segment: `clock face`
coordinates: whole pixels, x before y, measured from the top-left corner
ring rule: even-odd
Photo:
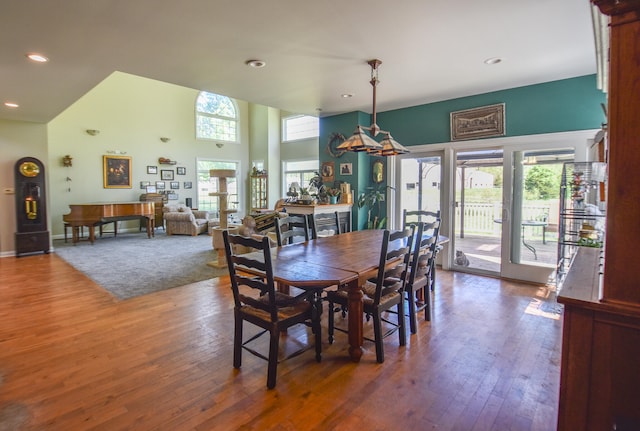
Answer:
[[[24,162],[19,166],[19,170],[22,175],[26,177],[35,177],[40,173],[40,169],[38,165],[36,163],[27,161],[28,162]]]

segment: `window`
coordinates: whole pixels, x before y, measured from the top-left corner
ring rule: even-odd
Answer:
[[[312,160],[300,161],[287,161],[283,162],[283,191],[282,195],[285,196],[291,186],[294,182],[305,188],[309,187],[309,182],[311,178],[313,178],[318,170],[319,163],[317,159]]]
[[[200,92],[196,101],[196,139],[203,139],[230,142],[238,142],[238,122],[236,105],[234,101],[228,97],[206,92]]]
[[[197,196],[197,208],[200,210],[211,211],[215,218],[219,218],[219,203],[220,201],[218,196],[211,196],[210,193],[214,193],[219,191],[219,182],[217,178],[210,177],[210,169],[231,169],[236,171],[236,177],[231,178],[227,178],[227,190],[228,194],[227,199],[229,209],[236,209],[240,212],[240,196],[238,176],[240,172],[240,163],[233,161],[224,161],[205,159],[197,159],[197,166],[198,187]]]
[[[285,142],[317,137],[319,136],[319,120],[317,117],[302,115],[283,118],[283,141]]]

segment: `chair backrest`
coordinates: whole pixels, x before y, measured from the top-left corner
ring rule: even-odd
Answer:
[[[410,264],[411,269],[407,283],[415,286],[417,280],[423,280],[428,281],[430,272],[433,270],[433,259],[435,259],[439,228],[439,221],[435,221],[431,223],[420,222],[416,232],[413,251]]]
[[[288,245],[297,242],[309,241],[309,226],[307,217],[304,215],[289,215],[283,218],[278,218],[277,217],[275,227],[278,246]]]
[[[403,222],[402,227],[405,228],[412,224],[416,225],[420,222],[427,222],[440,221],[441,215],[440,210],[436,211],[438,212],[419,210],[409,211],[405,209],[403,211]]]
[[[414,227],[410,226],[409,228],[398,231],[394,231],[384,230],[379,265],[376,281],[376,290],[374,299],[374,303],[379,304],[382,297],[388,293],[390,289],[399,291],[402,296],[408,267],[411,254],[414,235]],[[393,262],[398,262],[394,266]]]
[[[311,228],[312,234],[312,239],[317,239],[319,233],[321,237],[322,236],[327,236],[340,234],[341,232],[340,224],[339,219],[339,215],[337,211],[331,213],[326,213],[316,214],[311,218],[312,224]]]
[[[276,304],[276,297],[269,241],[268,237],[264,237],[260,240],[250,237],[229,234],[227,230],[223,230],[223,236],[235,307],[240,310],[245,304],[269,314],[272,322],[276,322],[278,318],[278,310]],[[235,248],[243,249],[248,247],[255,249],[256,253],[248,254],[235,254]],[[243,268],[250,269],[252,273],[257,272],[258,274],[249,275]],[[246,286],[251,289],[240,289],[241,286]],[[259,299],[267,295],[267,301]],[[255,254],[261,252],[260,257]]]
[[[338,219],[338,223],[340,227],[340,231],[341,233],[350,232],[352,231],[352,224],[351,211],[344,211],[342,212],[337,212]]]

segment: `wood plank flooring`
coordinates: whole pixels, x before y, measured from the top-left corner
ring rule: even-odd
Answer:
[[[385,364],[376,364],[374,346],[369,342],[359,365],[348,360],[346,334],[336,333],[336,343],[329,345],[324,331],[323,361],[316,364],[312,350],[280,364],[276,389],[266,390],[266,362],[244,352],[242,370],[232,368],[232,302],[228,278],[209,280],[124,301],[118,301],[53,254],[0,259],[0,430],[353,430],[552,430],[556,429],[561,339],[561,312],[552,291],[540,287],[439,270],[432,321],[419,320],[418,334],[408,336],[408,346],[400,348],[395,334],[385,340]],[[282,343],[293,350],[310,335],[305,329],[291,331],[282,337]]]

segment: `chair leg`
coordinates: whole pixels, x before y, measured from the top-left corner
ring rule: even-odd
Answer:
[[[409,312],[410,328],[411,333],[414,334],[417,332],[417,320],[416,299],[416,295],[412,288],[406,291],[407,295]]]
[[[432,287],[427,288],[425,285],[424,292],[424,299],[425,303],[424,307],[425,313],[425,321],[430,321],[431,319],[431,310],[432,302],[431,295]],[[433,284],[432,282],[431,285]]]
[[[399,331],[399,344],[402,346],[406,345],[406,326],[405,322],[406,322],[405,316],[404,305],[404,301],[401,300],[397,306],[397,311]],[[415,317],[415,312],[414,315]]]
[[[335,313],[334,308],[334,304],[333,302],[329,302],[328,307],[329,311],[328,318],[328,340],[331,345],[334,341],[334,315]]]
[[[270,390],[276,386],[276,377],[278,361],[278,357],[279,339],[280,331],[277,326],[270,329],[270,341],[269,354],[268,365],[267,386]]]
[[[381,312],[377,309],[373,317],[374,337],[375,341],[376,351],[376,358],[378,363],[384,363],[384,354],[382,334],[382,323]]]
[[[314,320],[313,324],[314,328],[315,338],[315,344],[316,360],[317,362],[321,362],[322,347],[321,332],[321,327],[320,316],[318,316],[317,320]]]
[[[237,369],[241,367],[242,357],[242,349],[243,325],[243,321],[239,314],[239,313],[236,309],[235,314],[234,344],[233,362],[233,366]]]

